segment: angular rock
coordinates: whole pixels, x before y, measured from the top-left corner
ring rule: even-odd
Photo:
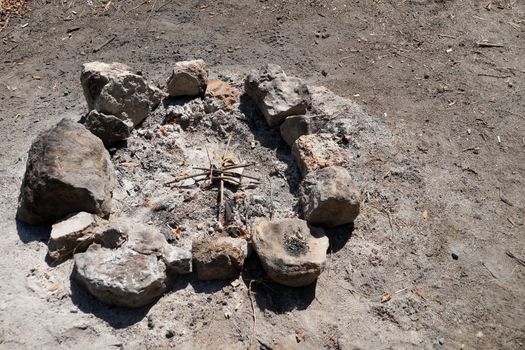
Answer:
[[[48,255],[56,262],[64,260],[70,257],[75,253],[84,251],[94,240],[94,235],[92,234],[92,230],[96,224],[96,220],[95,215],[84,212],[80,212],[67,217],[56,223],[52,227],[48,244]]]
[[[182,61],[176,63],[171,76],[167,82],[167,91],[170,96],[202,96],[205,94],[207,86],[208,74],[204,60],[193,60],[191,61]]]
[[[232,86],[224,81],[218,80],[209,80],[207,86],[205,96],[209,98],[213,98],[221,101],[222,109],[227,111],[231,110],[238,99],[238,93],[236,89]]]
[[[115,184],[114,169],[107,151],[100,140],[81,125],[67,119],[63,119],[53,128],[40,134],[31,147],[28,157],[24,179],[22,184],[17,215],[20,220],[30,224],[42,224],[51,223],[71,213],[84,211],[104,216],[110,214],[112,192]]]
[[[73,273],[74,279],[82,285],[86,287],[91,294],[101,301],[108,304],[132,308],[144,306],[152,302],[166,291],[166,284],[167,278],[165,265],[153,255],[142,254],[125,247],[117,249],[104,248],[97,244],[92,244],[87,251],[74,256],[75,265]]]
[[[332,134],[321,133],[323,134],[316,134],[304,135],[298,138],[294,143],[292,147],[292,155],[295,160],[296,161],[303,176],[312,171],[334,165],[342,165],[346,163],[348,159],[344,151],[333,139]]]
[[[329,246],[329,242],[322,229],[308,226],[306,221],[294,218],[275,220],[257,220],[252,227],[252,238],[255,249],[268,276],[277,283],[292,287],[299,287],[308,285],[314,282],[323,270],[326,262],[326,252]]]
[[[349,173],[345,168],[338,166],[331,166],[308,173],[301,183],[300,200],[305,220],[314,225],[321,225],[331,227],[347,224],[354,222],[359,213],[360,209],[361,196]]]
[[[303,115],[298,115],[296,116],[291,116],[286,118],[280,127],[280,132],[281,136],[291,148],[293,144],[300,136],[309,134],[311,131],[311,118],[307,116]]]
[[[237,277],[241,271],[243,266],[247,251],[243,249],[243,239],[231,239],[218,238],[214,239],[204,239],[193,242],[193,259],[195,263],[198,278],[201,280],[216,280],[229,279]]]
[[[301,79],[287,76],[279,65],[269,64],[260,69],[252,72],[251,72],[245,80],[245,92],[255,101],[266,120],[268,125],[272,127],[279,125],[284,121],[286,117],[294,115],[305,114],[311,98],[307,86]]]
[[[127,139],[130,135],[130,131],[133,126],[131,122],[122,120],[112,115],[107,115],[93,110],[87,115],[84,126],[96,136],[100,138],[104,144],[105,147],[107,148],[117,142]]]
[[[131,72],[131,68],[121,63],[113,63],[91,62],[83,65],[80,79],[89,110],[95,110],[104,114],[113,115],[122,120],[126,121],[128,120],[135,126],[141,123],[148,115],[153,110],[159,105],[162,97],[162,92],[157,88],[147,83],[145,79],[141,76]]]
[[[183,249],[182,248],[173,246],[168,244],[165,248],[163,252],[163,260],[169,270],[176,273],[181,274],[188,274],[192,272],[192,251]]]

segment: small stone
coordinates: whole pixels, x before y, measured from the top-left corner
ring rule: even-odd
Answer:
[[[299,287],[308,285],[314,282],[323,270],[326,263],[326,252],[329,246],[329,242],[322,229],[308,226],[306,221],[294,218],[275,220],[257,220],[252,227],[252,238],[255,250],[260,258],[261,262],[269,277],[276,282],[291,287]]]
[[[193,242],[193,257],[197,271],[197,275],[200,280],[214,280],[229,279],[237,277],[241,272],[246,254],[240,245],[230,240],[222,239],[208,239],[210,238]],[[246,241],[242,239],[234,239],[241,240]]]
[[[81,125],[68,119],[63,119],[53,128],[40,134],[33,143],[29,152],[25,174],[21,189],[17,216],[20,220],[33,225],[52,223],[74,212],[87,212],[105,216],[110,214],[112,193],[115,183],[114,169],[109,154],[100,140]]]
[[[192,251],[169,245],[164,248],[163,255],[163,260],[169,270],[176,273],[181,274],[188,274],[192,272]]]
[[[131,68],[121,63],[113,63],[91,62],[83,65],[80,79],[89,110],[96,110],[102,113],[115,116],[124,121],[129,120],[135,126],[141,123],[148,115],[152,111],[159,105],[162,97],[162,92],[157,88],[148,84],[146,80],[140,75],[132,73]]]
[[[96,220],[94,215],[86,212],[80,212],[69,216],[54,224],[51,231],[48,243],[48,253],[51,259],[52,259],[56,262],[62,261],[72,256],[76,252],[83,252],[93,242],[94,238],[89,229],[93,228],[96,224]]]
[[[167,279],[164,262],[158,260],[155,255],[142,254],[126,247],[115,249],[104,248],[97,244],[92,244],[87,251],[74,256],[75,263],[73,277],[76,281],[87,288],[90,293],[102,302],[113,305],[134,308],[146,305],[152,302],[166,291],[166,283]]]
[[[84,126],[96,136],[100,138],[104,144],[105,147],[108,148],[115,143],[127,139],[130,135],[130,131],[133,125],[129,122],[124,121],[112,115],[107,115],[93,110],[88,114],[84,123]]]
[[[277,126],[284,121],[286,117],[294,115],[305,114],[310,102],[311,97],[307,86],[301,79],[287,76],[279,65],[269,64],[260,69],[252,72],[248,76],[245,81],[245,93],[254,100],[270,127]]]
[[[291,116],[286,118],[280,127],[280,132],[281,136],[291,148],[293,144],[300,136],[305,135],[310,133],[310,128],[311,118],[302,114],[297,116]]]
[[[339,147],[337,143],[333,139],[332,134],[322,133],[320,134],[313,134],[300,136],[294,143],[292,147],[292,155],[295,160],[296,161],[303,176],[312,171],[334,165],[342,165],[346,163],[348,159],[343,149]]]
[[[207,86],[208,74],[204,60],[194,60],[192,61],[182,61],[176,63],[171,76],[167,82],[167,88],[169,96],[202,96],[205,94]]]
[[[451,254],[451,255],[454,260],[458,260],[459,258],[458,254],[454,253]]]
[[[325,168],[313,171],[307,174],[301,183],[300,200],[305,220],[314,225],[321,225],[332,227],[351,223],[355,220],[359,213],[360,209],[361,196],[349,173],[345,168],[338,166],[331,166]]]
[[[175,332],[173,330],[169,329],[168,329],[165,334],[165,337],[169,339],[174,337],[175,336]]]
[[[231,110],[238,99],[238,93],[236,89],[232,86],[224,81],[218,80],[208,80],[205,96],[209,98],[213,98],[221,101],[222,108],[227,111]]]

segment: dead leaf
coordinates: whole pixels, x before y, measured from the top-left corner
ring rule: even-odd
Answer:
[[[174,230],[173,231],[175,236],[178,241],[181,237],[182,233],[182,231],[180,227],[178,227]]]
[[[422,214],[424,220],[428,220],[429,216],[428,210],[426,209],[425,209]]]
[[[188,176],[189,175],[186,171],[182,171],[182,173],[181,171],[179,175],[182,177],[183,176]]]
[[[54,283],[48,290],[48,291],[53,292],[55,292],[57,289],[58,291],[59,285],[58,283]]]
[[[140,166],[140,164],[136,162],[135,162],[123,162],[118,165],[122,167],[135,168]]]
[[[392,298],[392,296],[388,293],[384,293],[383,297],[382,295],[381,303],[385,303],[391,300]]]

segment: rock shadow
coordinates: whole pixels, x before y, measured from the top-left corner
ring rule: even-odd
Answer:
[[[289,185],[290,191],[293,195],[297,194],[301,180],[301,176],[298,167],[292,157],[290,148],[281,137],[280,132],[278,128],[272,128],[268,126],[264,118],[259,111],[255,103],[247,94],[240,95],[240,102],[239,109],[245,117],[246,123],[253,135],[255,140],[257,140],[261,146],[275,151],[275,154],[278,159],[287,165],[284,175]]]
[[[190,283],[196,293],[212,294],[221,291],[225,287],[229,285],[233,279],[229,280],[202,281],[197,279],[196,274],[193,274],[194,278]]]
[[[306,310],[316,297],[316,282],[304,287],[289,287],[273,282],[265,277],[266,274],[256,254],[253,254],[245,263],[245,268],[242,277],[248,289],[251,283],[251,292],[258,307],[262,310],[269,310],[278,314],[282,314],[294,310]]]
[[[330,228],[324,228],[325,233],[329,240],[329,250],[334,253],[340,250],[345,246],[348,241],[352,236],[354,229],[354,224],[353,223],[345,225]]]
[[[90,294],[84,287],[79,284],[71,277],[70,279],[71,295],[71,300],[82,312],[91,314],[107,322],[112,327],[116,329],[121,329],[135,324],[145,318],[149,310],[155,303],[155,302],[140,308],[133,309],[129,308],[114,306],[103,303]]]
[[[17,219],[16,220],[16,228],[20,239],[23,243],[27,243],[35,241],[39,241],[45,243],[48,241],[51,230],[51,225],[30,225],[23,222]]]

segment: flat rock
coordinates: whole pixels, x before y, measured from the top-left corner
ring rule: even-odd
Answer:
[[[314,225],[322,225],[330,227],[337,226],[354,222],[359,213],[360,209],[361,196],[349,173],[345,168],[338,166],[331,166],[325,168],[313,171],[307,174],[301,183],[300,196],[300,201],[305,219],[310,223]]]
[[[94,235],[92,234],[92,230],[97,223],[95,215],[84,212],[80,212],[67,217],[59,221],[53,225],[48,243],[48,255],[56,262],[64,260],[72,256],[76,252],[83,252],[94,240]]]
[[[120,119],[112,115],[108,115],[92,110],[87,116],[83,125],[96,136],[100,138],[104,144],[105,147],[107,148],[117,142],[127,139],[130,135],[131,128],[133,127],[132,123]]]
[[[245,93],[254,100],[266,120],[268,125],[272,127],[280,125],[286,117],[294,115],[305,114],[311,98],[307,85],[301,79],[294,77],[288,77],[279,65],[269,64],[260,69],[252,72],[248,75],[245,81]]]
[[[252,238],[255,250],[259,257],[265,270],[270,278],[276,282],[291,287],[299,287],[308,285],[314,282],[323,270],[326,262],[326,252],[329,246],[329,242],[322,229],[308,226],[306,221],[294,218],[274,220],[256,220],[252,227]]]
[[[108,304],[132,308],[144,306],[152,302],[166,291],[167,278],[165,264],[154,255],[142,254],[125,247],[117,249],[104,248],[97,244],[92,244],[87,251],[74,256],[75,265],[73,273],[73,277],[77,282],[86,287],[91,294],[101,301]]]
[[[83,65],[80,79],[89,110],[95,110],[102,113],[115,116],[124,121],[129,120],[135,126],[141,123],[148,115],[153,110],[159,105],[162,97],[162,92],[157,88],[149,84],[142,76],[132,73],[131,68],[121,63],[113,63],[91,62]]]
[[[17,215],[20,220],[30,224],[40,224],[53,223],[71,213],[84,211],[105,216],[110,213],[112,192],[115,184],[114,169],[108,153],[100,139],[92,134],[80,124],[64,118],[53,128],[40,134],[33,143],[29,152],[24,179],[22,184]]]
[[[349,160],[343,149],[333,140],[333,135],[326,133],[322,133],[320,134],[316,134],[304,135],[298,138],[294,143],[292,147],[292,155],[295,160],[296,161],[303,176],[312,171],[334,165],[343,165]]]
[[[210,238],[199,240],[193,242],[193,259],[195,264],[197,275],[200,280],[218,280],[235,278],[239,275],[242,269],[247,252],[247,244],[245,240],[240,238],[235,239],[231,238],[227,239],[223,238]]]
[[[177,62],[174,67],[171,75],[167,82],[167,88],[169,96],[202,96],[205,94],[207,86],[208,74],[204,60],[193,60],[191,61],[185,61]]]
[[[281,136],[287,144],[291,147],[296,140],[301,136],[309,134],[311,131],[311,117],[303,115],[299,115],[295,116],[291,116],[286,118],[280,127],[280,132]]]
[[[234,87],[227,83],[221,80],[209,80],[207,86],[205,96],[208,98],[213,98],[220,101],[222,106],[221,108],[227,111],[230,111],[238,100],[238,91]]]

